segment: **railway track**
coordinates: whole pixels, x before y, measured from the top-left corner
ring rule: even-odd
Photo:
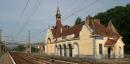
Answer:
[[[40,59],[33,57],[28,54],[22,53],[18,53],[12,52],[14,53],[10,53],[16,64],[51,64],[51,63],[46,61],[42,59]]]
[[[75,63],[64,61],[58,60],[47,58],[45,58],[41,57],[43,58],[36,56],[34,56],[30,54],[22,53],[10,52],[10,54],[14,60],[16,64],[77,64],[79,63]]]
[[[90,60],[92,61],[88,60],[87,62],[87,60],[83,61],[80,61],[76,63],[72,62],[65,61],[53,59],[52,58],[48,58],[42,57],[44,56],[30,54],[22,53],[11,52],[10,54],[13,59],[15,63],[16,64],[111,64],[112,61],[113,63],[112,64],[116,63],[125,64],[129,64],[128,60],[129,62],[128,58],[127,60],[123,62],[124,61],[118,62],[114,61],[109,59],[107,61],[105,58],[103,62],[103,60],[101,61],[97,60],[97,61]],[[117,60],[119,60],[118,58]],[[108,61],[109,60],[111,61]]]

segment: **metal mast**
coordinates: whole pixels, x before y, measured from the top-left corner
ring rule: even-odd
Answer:
[[[28,31],[28,44],[29,48],[27,49],[29,49],[29,53],[31,53],[31,46],[30,35],[30,31]]]
[[[2,30],[0,28],[0,42],[2,42]]]

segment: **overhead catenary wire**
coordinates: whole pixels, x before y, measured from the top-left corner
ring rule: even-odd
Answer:
[[[76,9],[81,7],[81,5],[85,4],[87,0],[81,0],[83,1],[79,2],[79,4],[71,10],[70,11],[65,13],[66,14],[72,12],[74,12]],[[76,1],[72,2],[71,6],[73,6],[73,5],[75,2]],[[70,7],[70,6],[69,5],[69,7]],[[69,8],[68,7],[68,9],[69,9]],[[66,10],[66,9],[65,8],[65,10]]]
[[[84,8],[86,9],[87,8],[93,4],[94,4],[98,1],[97,0],[87,6],[84,7],[75,12],[63,19],[64,20],[65,20],[74,15],[77,13],[81,12]],[[26,25],[26,23],[27,25],[29,21],[27,21],[24,25],[23,30],[22,28],[19,32],[22,32]],[[18,33],[18,34],[19,34],[20,33]]]
[[[66,20],[70,17],[76,14],[77,13],[81,12],[83,9],[87,9],[88,8],[94,4],[98,2],[98,0],[95,0],[95,1],[82,8],[73,13],[62,20]],[[80,3],[83,4],[84,4],[86,0],[85,0]],[[78,7],[75,7],[75,8],[71,10],[72,12]],[[79,7],[81,6],[77,6]]]
[[[67,5],[70,7],[68,7],[63,10],[63,14],[66,14],[64,16],[65,16],[69,13],[75,11],[78,7],[79,9],[81,4],[82,6],[85,2],[86,1],[88,0],[83,0],[75,7],[74,8],[75,0],[73,0],[70,5]],[[72,7],[72,9],[69,8]],[[68,11],[67,12],[67,10],[68,10]],[[63,18],[64,18],[64,17],[63,17]]]
[[[40,35],[42,35],[40,34],[46,32],[48,28],[46,28],[40,32],[38,34],[32,35],[36,37],[32,38],[35,39]],[[38,41],[36,40],[32,41],[34,42]]]
[[[95,0],[95,1],[82,8],[74,12],[68,16],[63,19],[65,21],[66,20],[72,16],[82,11],[83,10],[88,8],[99,1],[100,0]]]
[[[27,1],[24,8],[23,9],[21,13],[18,18],[16,25],[15,24],[13,31],[12,29],[12,34],[13,36],[16,31],[22,18],[27,8],[30,1],[31,0],[27,0]]]
[[[21,33],[28,23],[30,18],[33,14],[29,16],[29,20],[28,18],[27,21],[24,23],[22,27],[17,34],[18,35]],[[39,0],[39,4],[37,5],[40,5],[41,1],[42,0]],[[28,8],[27,7],[27,4],[26,7],[24,9]],[[28,4],[29,2],[29,0],[28,0]],[[39,6],[35,7],[38,8],[38,7]],[[34,10],[34,12],[35,12],[35,11]],[[21,16],[22,16],[22,15],[21,14]]]
[[[35,38],[42,33],[44,32],[49,28],[45,28],[45,29],[34,35]]]
[[[69,7],[74,5],[75,4],[75,0],[74,0],[68,5]],[[68,8],[63,9],[66,10],[71,9],[67,7]],[[64,12],[66,12],[65,10]]]
[[[36,6],[35,7],[31,15],[30,16],[29,15],[27,19],[23,24],[23,25],[18,32],[18,33],[15,34],[17,35],[21,34],[21,33],[29,22],[31,17],[34,15],[41,4],[43,0],[38,0],[38,5]]]

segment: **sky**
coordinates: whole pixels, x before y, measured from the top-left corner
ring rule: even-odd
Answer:
[[[0,0],[0,28],[2,31],[2,36],[3,40],[8,41],[16,41],[22,43],[24,43],[28,41],[28,33],[30,30],[30,36],[31,42],[43,42],[44,40],[45,35],[46,37],[46,32],[49,26],[51,26],[55,25],[55,17],[57,6],[61,7],[60,8],[61,13],[62,17],[62,23],[65,25],[70,25],[72,26],[77,17],[81,17],[84,21],[85,19],[85,17],[89,15],[93,16],[99,13],[100,12],[104,12],[111,8],[115,7],[116,6],[124,6],[129,3],[130,3],[130,0]]]

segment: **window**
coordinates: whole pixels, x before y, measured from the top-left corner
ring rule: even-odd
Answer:
[[[102,44],[99,44],[99,54],[102,54]]]
[[[119,47],[119,54],[121,54],[121,47]]]

